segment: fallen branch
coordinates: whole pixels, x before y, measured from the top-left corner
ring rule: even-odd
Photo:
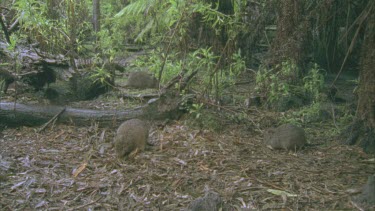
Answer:
[[[39,133],[45,129],[50,123],[51,125],[51,122],[55,122],[60,115],[66,110],[65,106],[61,111],[52,118],[39,129],[38,132]]]

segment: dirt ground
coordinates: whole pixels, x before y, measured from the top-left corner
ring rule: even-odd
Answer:
[[[248,117],[236,123],[219,116],[220,130],[198,129],[188,124],[192,114],[186,114],[182,119],[164,124],[153,122],[149,143],[153,143],[146,151],[126,160],[119,160],[116,156],[112,143],[114,134],[117,128],[102,128],[94,123],[87,127],[79,127],[72,125],[53,124],[40,133],[38,127],[7,128],[0,133],[0,210],[185,210],[192,201],[210,191],[218,193],[225,204],[226,210],[353,210],[358,209],[358,205],[350,199],[358,194],[370,175],[375,174],[375,160],[373,155],[367,155],[359,147],[341,145],[332,132],[337,129],[332,121],[319,121],[303,124],[310,145],[297,152],[270,149],[263,142],[263,133],[269,127],[273,126],[293,112],[271,112],[257,108],[242,109]],[[100,109],[118,108],[123,102],[112,102],[104,97],[93,101],[72,103],[73,107]],[[244,87],[236,93],[246,93],[249,87]],[[224,110],[219,111],[212,108],[218,114]]]
[[[115,128],[100,128],[95,125],[88,127],[76,127],[72,125],[55,125],[38,134],[37,128],[22,127],[15,129],[6,129],[1,133],[0,142],[0,210],[181,210],[187,207],[189,203],[209,190],[217,192],[228,206],[230,210],[333,210],[356,209],[351,197],[359,192],[362,185],[366,183],[367,177],[375,172],[374,157],[364,154],[361,149],[354,146],[339,145],[335,139],[327,137],[324,132],[330,125],[321,124],[305,128],[310,146],[298,152],[274,151],[263,144],[262,129],[241,125],[226,125],[223,131],[217,132],[189,128],[182,120],[172,122],[162,127],[154,127],[152,137],[154,146],[150,146],[146,151],[129,160],[117,160],[112,144]],[[261,121],[267,113],[254,113],[254,122]]]

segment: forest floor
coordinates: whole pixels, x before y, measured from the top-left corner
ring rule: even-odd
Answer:
[[[112,144],[115,128],[101,128],[94,124],[89,127],[56,124],[41,132],[36,128],[27,127],[9,128],[0,133],[0,210],[183,210],[195,199],[202,196],[209,190],[217,192],[230,210],[348,210],[356,209],[356,205],[351,199],[367,181],[367,177],[375,172],[374,156],[365,154],[358,146],[341,145],[336,135],[332,135],[337,129],[333,120],[303,123],[310,146],[296,152],[269,149],[263,142],[263,132],[293,112],[272,112],[258,108],[248,108],[246,112],[248,119],[236,123],[222,119],[220,132],[208,129],[199,129],[188,124],[191,118],[188,114],[182,119],[152,127],[151,139],[154,145],[131,159],[121,160],[117,158]],[[83,106],[100,108],[111,103],[103,97],[91,102],[81,102]]]

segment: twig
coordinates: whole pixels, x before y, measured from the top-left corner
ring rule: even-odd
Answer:
[[[366,210],[361,207],[356,203],[351,200],[350,199],[350,203],[356,208],[361,211],[362,211]]]
[[[39,133],[45,129],[49,124],[57,119],[66,109],[66,107],[64,107],[60,112],[53,117],[46,123],[37,131]]]
[[[171,38],[168,44],[165,55],[162,65],[159,71],[158,82],[159,80],[159,85],[160,87],[160,83],[162,76],[165,65],[169,54],[172,42],[173,37],[174,37],[179,26],[183,19],[184,15],[182,15],[180,19],[178,21],[175,27],[171,36]]]
[[[20,17],[18,18],[9,26],[8,30],[9,32],[13,32],[16,28],[17,25],[18,27]],[[21,18],[23,15],[22,13]]]
[[[366,13],[365,14],[366,10],[364,10],[355,22],[358,20],[358,25],[359,25],[357,29],[351,42],[349,48],[341,65],[341,67],[338,73],[335,78],[331,84],[331,87],[333,87],[339,77],[340,76],[349,55],[352,51],[354,47],[354,45],[356,41],[360,31],[362,25],[365,21],[369,15],[372,9],[371,8],[372,4]]]

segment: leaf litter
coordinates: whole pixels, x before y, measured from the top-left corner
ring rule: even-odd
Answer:
[[[24,127],[4,130],[0,138],[0,210],[7,210],[184,210],[193,200],[204,195],[207,189],[217,192],[226,204],[228,210],[254,210],[273,209],[296,210],[328,210],[355,209],[350,199],[366,181],[367,177],[375,172],[375,163],[373,157],[363,153],[361,149],[355,146],[338,145],[334,139],[328,140],[324,133],[318,133],[324,126],[312,126],[308,128],[309,142],[324,143],[295,152],[271,150],[263,144],[262,128],[228,124],[222,132],[214,132],[190,128],[182,121],[175,121],[162,128],[155,127],[152,132],[153,146],[149,146],[146,151],[126,160],[119,160],[116,156],[112,143],[116,128],[100,128],[96,125],[89,127],[77,127],[69,125],[57,125],[39,133],[34,128]],[[264,121],[265,115],[259,115],[251,121],[258,123]]]

